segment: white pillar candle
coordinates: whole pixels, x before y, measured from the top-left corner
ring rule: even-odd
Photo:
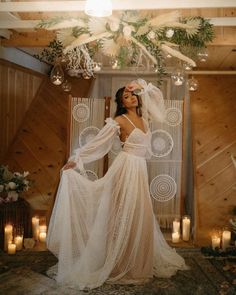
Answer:
[[[180,223],[179,219],[176,218],[173,222],[173,233],[177,233],[176,232],[180,233]]]
[[[172,242],[174,243],[178,243],[180,239],[180,235],[179,232],[173,232],[172,235]]]
[[[226,248],[230,245],[231,237],[231,232],[227,230],[224,230],[222,234],[222,248],[225,252]]]
[[[40,226],[39,227],[39,233],[46,233],[47,231],[47,226],[46,225],[42,225]]]
[[[16,245],[12,243],[9,243],[8,246],[8,254],[15,254],[16,252]]]
[[[182,223],[182,239],[185,241],[189,241],[190,237],[190,217],[188,216],[183,216]]]
[[[48,235],[44,232],[40,232],[42,233],[39,233],[39,241],[42,242],[46,242],[46,235]]]
[[[38,240],[39,230],[39,218],[35,216],[35,217],[32,218],[32,232],[34,240]]]
[[[13,226],[11,224],[7,224],[4,229],[4,250],[7,251],[8,251],[8,246],[9,242],[12,242],[13,236]]]
[[[215,250],[216,248],[220,248],[221,238],[217,236],[212,236],[211,240],[212,238],[212,249]]]
[[[14,242],[16,246],[16,250],[22,250],[23,244],[23,236],[17,236],[14,238]]]

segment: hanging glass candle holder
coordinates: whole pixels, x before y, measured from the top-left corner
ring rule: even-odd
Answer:
[[[203,49],[197,53],[198,59],[200,62],[206,62],[208,58],[208,54],[207,49]]]
[[[184,73],[182,68],[177,68],[172,72],[171,77],[171,78],[175,86],[179,86],[183,85],[185,79],[184,78]]]
[[[183,68],[185,71],[189,71],[192,70],[193,67],[188,63],[184,62],[183,64]]]
[[[102,64],[98,62],[94,64],[93,71],[96,72],[100,71],[101,69]]]
[[[188,87],[189,91],[196,91],[198,88],[198,82],[193,76],[192,78],[188,80]]]
[[[61,66],[60,62],[56,62],[50,74],[50,78],[52,83],[57,86],[62,84],[64,80],[64,72]]]
[[[70,92],[71,88],[72,88],[71,83],[67,80],[66,80],[62,83],[62,87],[63,91],[68,92]]]

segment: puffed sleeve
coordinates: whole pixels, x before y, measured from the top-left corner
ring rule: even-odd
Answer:
[[[108,118],[105,120],[106,124],[94,138],[85,145],[82,147],[74,150],[73,155],[74,156],[71,156],[69,160],[76,162],[76,168],[77,168],[82,171],[84,170],[83,165],[83,164],[92,162],[101,158],[109,152],[113,144],[114,140],[120,132],[120,127],[118,123],[114,120],[112,118]]]
[[[144,80],[142,79],[137,79],[136,81],[142,88],[141,95],[143,106],[143,116],[146,120],[150,119],[155,121],[162,122],[165,120],[166,115],[166,111],[164,102],[163,95],[160,89],[155,86],[151,83],[146,84],[148,83]]]

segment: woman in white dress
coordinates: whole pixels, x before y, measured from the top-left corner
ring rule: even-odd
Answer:
[[[183,258],[178,255],[175,250],[169,247],[162,234],[153,212],[149,189],[146,161],[151,155],[151,134],[147,122],[143,119],[142,112],[144,116],[151,115],[153,119],[164,120],[164,104],[162,94],[158,88],[142,80],[138,80],[119,90],[116,95],[117,109],[115,120],[108,118],[105,125],[96,137],[81,148],[77,149],[74,155],[64,167],[55,203],[50,222],[47,243],[48,247],[58,258],[57,281],[78,287],[79,289],[90,288],[96,288],[105,282],[123,284],[136,284],[143,283],[155,276],[160,277],[170,277],[178,270],[187,269]],[[119,153],[104,177],[95,181],[88,180],[84,174],[83,164],[91,162],[104,156],[111,148],[118,133],[123,144],[123,150]],[[142,107],[140,98],[132,92],[138,88],[142,88]]]

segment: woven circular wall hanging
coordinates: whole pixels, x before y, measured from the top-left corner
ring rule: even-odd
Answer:
[[[160,202],[165,202],[171,200],[176,195],[177,189],[177,185],[174,179],[170,176],[166,174],[162,174],[164,175],[159,175],[152,179],[151,183],[150,184],[150,188],[151,196],[156,200]]]
[[[100,129],[94,126],[90,126],[85,128],[81,131],[79,138],[79,143],[81,147],[88,143],[91,140],[99,133]]]
[[[160,129],[156,130],[155,129],[152,133],[152,138],[151,143],[153,155],[156,157],[163,157],[168,155],[172,151],[174,143],[173,144],[173,140],[171,136],[167,131]]]
[[[90,111],[88,106],[87,105],[83,103],[80,103],[76,105],[73,108],[72,113],[73,117],[76,121],[81,123],[87,121],[90,115]]]
[[[165,122],[169,125],[174,127],[175,126],[179,126],[177,125],[181,124],[182,120],[182,115],[181,111],[177,108],[173,108],[175,107],[166,109],[166,117]]]

